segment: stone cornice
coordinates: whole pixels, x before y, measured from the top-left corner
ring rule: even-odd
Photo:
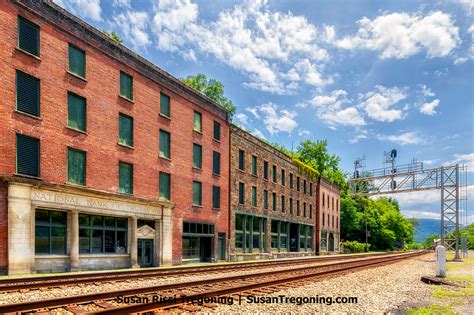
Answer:
[[[77,186],[76,185],[58,184],[49,183],[39,180],[13,175],[14,176],[4,175],[0,175],[0,180],[4,182],[8,185],[12,184],[24,186],[30,186],[34,188],[51,190],[57,192],[65,192],[82,194],[93,195],[100,197],[111,198],[118,201],[129,202],[135,202],[146,205],[158,207],[170,208],[174,208],[176,204],[169,202],[156,199],[151,199],[141,198],[130,195],[121,194],[117,193]]]

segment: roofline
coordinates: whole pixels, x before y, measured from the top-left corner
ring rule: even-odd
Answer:
[[[136,67],[131,67],[141,75],[169,88],[172,91],[178,93],[179,89],[197,100],[197,105],[206,108],[207,105],[225,115],[225,120],[230,121],[230,116],[229,112],[226,108],[202,93],[184,84],[177,78],[125,46],[116,42],[97,28],[86,22],[50,0],[39,1],[27,0],[12,0],[13,3],[40,17],[57,28],[101,51],[109,56],[130,67],[123,58],[128,58]],[[63,26],[51,20],[49,14],[56,14],[71,27],[79,32],[73,34]],[[107,44],[97,48],[97,44],[83,37],[86,35],[99,42],[104,42]],[[151,77],[154,73],[158,77]],[[106,47],[106,51],[102,48]]]

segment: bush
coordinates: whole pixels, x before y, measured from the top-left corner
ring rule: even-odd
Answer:
[[[357,253],[364,252],[365,250],[365,243],[360,243],[356,241],[347,241],[343,243],[344,245],[344,252],[349,253]],[[370,244],[368,244],[368,249],[370,249]]]
[[[416,250],[421,249],[423,248],[422,244],[416,243],[405,243],[403,249],[407,251],[410,250]]]

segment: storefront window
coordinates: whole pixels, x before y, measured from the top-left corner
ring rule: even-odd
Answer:
[[[105,217],[80,214],[79,217],[79,253],[106,253],[125,254],[127,251],[127,228],[128,222],[126,218]]]
[[[66,235],[67,213],[65,212],[41,210],[35,210],[35,254],[66,254]]]

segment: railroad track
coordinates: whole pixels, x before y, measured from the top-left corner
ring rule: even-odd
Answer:
[[[150,287],[138,288],[92,294],[73,296],[40,301],[7,305],[0,305],[0,313],[15,313],[19,314],[40,312],[41,313],[78,313],[91,312],[101,314],[119,314],[143,312],[156,310],[185,309],[191,302],[207,298],[227,296],[229,297],[248,292],[270,292],[260,290],[277,286],[288,286],[314,280],[323,277],[333,276],[362,269],[383,265],[426,254],[426,250],[407,253],[395,254],[346,260],[315,266],[296,266],[292,269],[261,272],[243,275],[238,275],[194,281],[169,284]]]
[[[95,273],[67,274],[46,276],[24,277],[18,278],[0,279],[0,293],[13,292],[23,290],[33,290],[43,288],[52,287],[50,288],[72,285],[119,281],[141,278],[139,279],[184,275],[192,275],[208,273],[220,273],[229,271],[242,270],[249,267],[260,268],[276,266],[281,267],[287,265],[298,265],[312,263],[346,260],[358,258],[383,256],[397,254],[395,253],[377,253],[375,254],[357,254],[345,256],[331,256],[315,258],[305,258],[264,261],[236,263],[187,267],[186,266],[167,269],[148,269],[117,271],[112,271]]]

